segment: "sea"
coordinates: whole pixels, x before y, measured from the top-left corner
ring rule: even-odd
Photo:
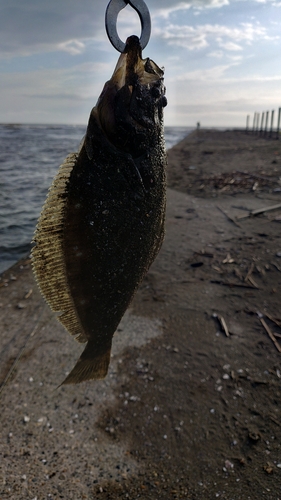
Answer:
[[[85,126],[55,125],[0,124],[0,273],[6,270],[21,258],[29,254],[31,247],[31,242],[38,218],[47,194],[48,189],[66,155],[77,150],[86,130]],[[192,132],[193,128],[189,127],[165,127],[166,148],[170,148]]]

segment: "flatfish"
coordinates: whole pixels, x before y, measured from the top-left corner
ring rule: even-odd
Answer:
[[[163,241],[166,199],[166,154],[163,130],[163,109],[167,104],[162,70],[149,58],[143,60],[138,36],[128,37],[125,51],[119,58],[112,77],[105,85],[96,105],[91,111],[86,134],[77,153],[70,153],[61,166],[51,186],[36,228],[32,254],[33,270],[41,292],[61,323],[78,342],[87,344],[76,364],[63,383],[78,383],[86,380],[104,378],[107,374],[113,336],[141,281],[158,253]]]

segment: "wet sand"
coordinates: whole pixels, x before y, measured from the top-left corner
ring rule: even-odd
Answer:
[[[0,282],[0,323],[1,343],[0,366],[1,396],[0,499],[130,499],[155,500],[188,498],[196,500],[220,498],[228,500],[281,499],[281,353],[281,318],[280,297],[281,275],[281,141],[267,140],[235,131],[218,132],[202,130],[194,133],[169,151],[169,181],[166,238],[160,253],[138,291],[115,336],[110,370],[106,380],[56,388],[73,366],[82,348],[65,331],[45,304],[35,284],[28,259],[21,261],[2,275]],[[249,216],[251,212],[279,204],[280,208]]]

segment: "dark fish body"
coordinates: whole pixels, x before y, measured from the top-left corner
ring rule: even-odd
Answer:
[[[165,176],[166,156],[163,134],[163,108],[166,104],[164,95],[163,72],[150,59],[142,60],[138,37],[129,37],[127,45],[127,52],[121,55],[112,78],[106,85],[96,106],[91,113],[85,138],[79,153],[69,155],[57,174],[39,220],[34,239],[36,245],[33,250],[33,268],[42,293],[53,310],[60,313],[58,319],[79,342],[88,342],[76,365],[63,383],[76,383],[84,380],[103,378],[107,373],[113,336],[138,286],[157,254],[163,242],[166,195],[166,180]]]

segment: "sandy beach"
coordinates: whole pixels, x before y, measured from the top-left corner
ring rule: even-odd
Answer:
[[[82,349],[66,332],[46,305],[35,284],[29,259],[25,258],[0,276],[0,374],[1,392],[0,499],[24,500],[71,499],[125,500],[216,499],[232,500],[281,499],[281,231],[281,141],[265,139],[239,131],[200,130],[193,133],[169,151],[166,238],[160,253],[140,287],[115,336],[109,374],[104,381],[84,383],[80,385],[58,387],[75,363]]]

